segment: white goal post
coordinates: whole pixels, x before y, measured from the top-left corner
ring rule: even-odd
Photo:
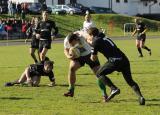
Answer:
[[[124,36],[130,36],[131,34],[135,29],[135,23],[125,23],[124,26]]]

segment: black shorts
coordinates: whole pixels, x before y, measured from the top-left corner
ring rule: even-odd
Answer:
[[[101,67],[100,68],[97,72],[97,76],[100,77],[102,75],[106,75],[110,74],[115,71],[121,72],[127,76],[131,76],[130,64],[128,59],[126,58],[128,57],[122,57],[120,58],[111,58],[107,61],[109,62],[107,62]]]
[[[137,34],[137,40],[140,40],[144,42],[146,38],[146,34],[141,34],[143,35]]]
[[[51,40],[40,40],[39,43],[39,50],[40,52],[44,49],[42,48],[51,49]]]
[[[39,47],[39,40],[37,39],[32,39],[31,44],[31,48],[33,48],[38,49]]]
[[[74,60],[79,62],[82,67],[83,65],[84,67],[85,63],[90,66],[91,69],[97,66],[100,66],[100,64],[99,60],[95,61],[92,61],[90,58],[91,54],[90,54],[86,56],[82,56]]]

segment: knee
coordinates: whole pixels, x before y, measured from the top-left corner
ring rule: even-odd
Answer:
[[[136,44],[136,47],[139,48],[140,48],[140,44]]]

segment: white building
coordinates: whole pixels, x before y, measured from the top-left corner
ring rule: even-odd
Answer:
[[[37,0],[9,0],[17,3],[18,1],[18,3],[27,2],[37,3],[39,1]]]
[[[117,13],[129,15],[146,14],[160,14],[160,0],[77,0],[77,2],[89,7],[92,6],[104,7],[108,8],[112,8],[113,11]]]
[[[87,6],[89,7],[94,6],[101,7],[110,8],[115,12],[121,14],[131,15],[144,14],[160,14],[160,0],[45,0],[47,5],[54,5],[61,4],[78,3],[85,5],[83,6]],[[11,1],[22,2],[38,2],[38,0],[13,0]],[[158,2],[153,2],[156,1]]]

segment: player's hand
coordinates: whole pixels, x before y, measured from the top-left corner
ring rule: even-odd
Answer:
[[[36,34],[36,39],[40,39],[40,34]]]

